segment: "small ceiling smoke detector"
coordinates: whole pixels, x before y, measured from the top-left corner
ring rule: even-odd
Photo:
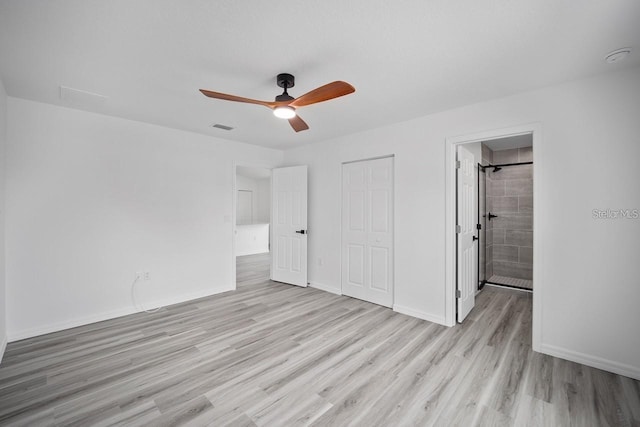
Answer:
[[[234,129],[233,127],[221,124],[212,124],[211,127],[227,131],[233,130]]]
[[[622,48],[611,52],[605,56],[605,61],[608,63],[615,63],[623,60],[628,57],[631,52],[631,48]]]

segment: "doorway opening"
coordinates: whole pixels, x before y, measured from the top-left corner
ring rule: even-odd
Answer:
[[[457,146],[456,179],[456,231],[457,295],[457,321],[461,323],[475,305],[475,295],[487,284],[533,291],[533,140],[531,132],[521,135],[490,139]]]
[[[459,286],[458,280],[462,277],[459,270],[458,221],[458,153],[460,147],[472,148],[473,144],[530,134],[534,165],[544,152],[540,123],[531,123],[505,128],[478,132],[459,136],[447,137],[445,141],[446,196],[445,215],[445,324],[450,327],[464,320],[464,312],[459,311],[460,291],[464,289]],[[532,178],[533,206],[530,216],[533,224],[530,230],[532,238],[532,277],[536,277],[534,286],[535,290],[532,294],[533,305],[532,332],[532,347],[534,351],[540,351],[542,338],[541,336],[542,302],[545,284],[539,280],[541,276],[542,257],[544,252],[538,224],[545,208],[541,203],[539,183],[544,179],[544,169],[536,171]],[[468,311],[475,305],[475,294],[480,283],[478,279],[488,272],[478,272],[479,264],[476,260],[472,265],[477,269],[471,274],[467,274],[466,278],[472,277],[468,290],[476,288],[474,292],[469,291]],[[473,185],[475,191],[472,205],[476,207],[476,219],[479,211],[478,206],[477,185]],[[520,162],[506,162],[496,163],[496,159],[492,159],[494,166]],[[481,144],[477,144],[478,158],[482,157]],[[470,241],[475,237],[482,238],[482,234],[470,234]],[[502,165],[502,170],[496,170],[497,174],[510,169]],[[483,166],[490,166],[479,161],[475,165],[479,163]],[[511,167],[520,169],[527,165]],[[486,247],[474,241],[481,248]],[[533,164],[527,166],[533,168]]]
[[[479,290],[486,284],[490,284],[533,291],[533,143],[531,133],[513,137],[501,138],[480,142],[481,150],[481,159],[478,163],[477,183],[478,195],[478,224],[479,228],[478,255],[478,278]]]
[[[269,281],[271,274],[271,230],[271,170],[267,168],[244,166],[237,165],[235,173],[235,210],[234,239],[236,274],[236,286],[254,286]]]

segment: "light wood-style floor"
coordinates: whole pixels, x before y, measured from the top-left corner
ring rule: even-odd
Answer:
[[[463,325],[448,328],[400,314],[372,304],[311,289],[269,282],[263,256],[238,259],[238,290],[173,306],[153,314],[142,313],[9,344],[0,368],[0,425],[144,425],[285,426],[300,425],[343,426],[347,425],[376,426],[440,425],[637,426],[640,422],[640,382],[531,351],[531,296],[524,292],[486,287],[477,299],[477,305]]]

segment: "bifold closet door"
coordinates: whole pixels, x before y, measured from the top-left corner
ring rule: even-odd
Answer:
[[[393,306],[393,202],[393,157],[384,158],[343,164],[342,215],[342,294],[388,307]]]

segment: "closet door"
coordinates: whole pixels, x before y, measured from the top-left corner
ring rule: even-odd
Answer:
[[[342,215],[342,294],[388,307],[392,306],[393,300],[393,157],[369,160],[343,164]]]

